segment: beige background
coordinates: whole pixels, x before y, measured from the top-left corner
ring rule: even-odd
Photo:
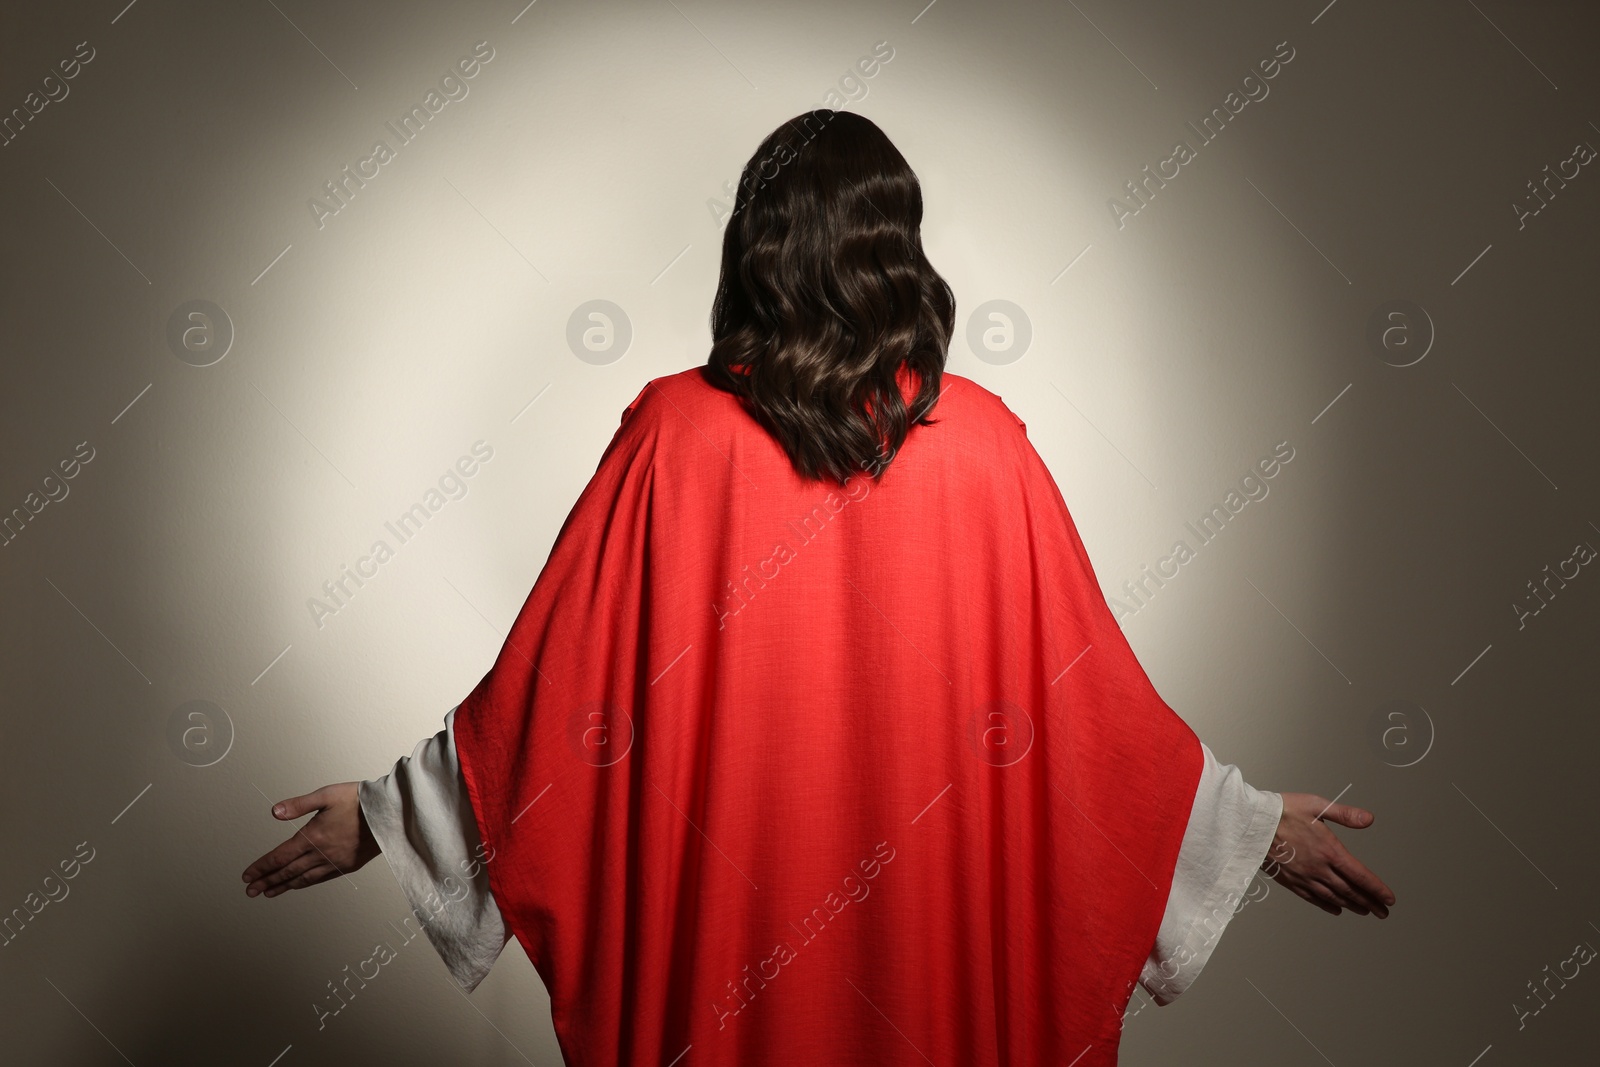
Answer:
[[[1600,172],[1588,166],[1520,230],[1512,205],[1541,170],[1600,140],[1594,10],[1576,3],[1023,3],[721,4],[708,1],[317,5],[118,1],[15,7],[0,17],[0,110],[18,106],[84,40],[95,56],[0,152],[7,232],[0,281],[0,511],[20,506],[82,441],[95,455],[0,553],[4,698],[0,913],[21,906],[83,841],[94,857],[0,953],[6,1062],[96,1064],[555,1063],[543,987],[515,946],[469,1001],[419,938],[319,1032],[311,1005],[407,913],[382,861],[343,881],[271,901],[245,899],[238,871],[282,834],[266,800],[388,770],[485,671],[624,406],[647,380],[703,361],[721,230],[710,207],[765,132],[843,85],[899,145],[925,185],[925,246],[961,302],[948,366],[1004,396],[1057,476],[1109,594],[1154,562],[1259,459],[1287,440],[1296,458],[1123,627],[1167,701],[1257,786],[1335,794],[1379,813],[1375,828],[1346,838],[1399,894],[1391,921],[1326,916],[1277,887],[1239,915],[1195,989],[1165,1010],[1133,1004],[1124,1063],[1543,1065],[1592,1057],[1600,979],[1584,971],[1518,1030],[1528,984],[1600,936],[1592,800],[1600,576],[1587,567],[1520,629],[1513,603],[1582,541],[1597,546],[1595,284]],[[495,58],[321,230],[306,203],[481,40]],[[479,439],[494,456],[336,615],[315,623],[307,604]],[[1295,58],[1123,229],[1106,204],[1286,40]],[[236,336],[220,363],[193,367],[166,342],[168,317],[195,298],[224,308]],[[1398,298],[1423,306],[1436,336],[1420,363],[1391,367],[1365,337],[1373,311]],[[622,358],[595,366],[568,347],[568,316],[594,298],[620,305],[634,334]],[[1011,363],[979,358],[966,339],[973,309],[996,298],[1022,308],[1033,339]],[[177,708],[198,699],[225,710],[185,748],[169,738]],[[1413,707],[1386,749],[1369,739],[1374,716],[1398,699]],[[870,80],[844,77],[881,40],[895,52]]]

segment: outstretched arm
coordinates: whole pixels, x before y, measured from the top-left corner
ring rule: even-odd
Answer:
[[[1229,921],[1248,902],[1264,898],[1267,884],[1256,884],[1257,870],[1334,915],[1344,908],[1385,918],[1395,899],[1388,887],[1350,854],[1323,822],[1330,821],[1356,829],[1372,825],[1372,813],[1303,793],[1276,793],[1255,789],[1246,782],[1236,766],[1222,764],[1202,742],[1204,763],[1158,936],[1139,980],[1156,1004],[1169,1005],[1190,986],[1206,964]]]
[[[1325,823],[1332,822],[1355,830],[1370,827],[1375,819],[1370,811],[1328,801],[1310,793],[1283,793],[1283,810],[1279,825],[1261,869],[1295,894],[1336,916],[1346,907],[1359,915],[1372,914],[1385,919],[1396,900],[1389,887],[1351,854]]]
[[[445,717],[445,729],[418,744],[411,756],[399,759],[390,774],[374,780],[330,786],[274,807],[278,818],[292,818],[327,804],[297,835],[257,860],[244,874],[248,895],[274,896],[289,889],[300,889],[357,868],[382,851],[417,919],[460,987],[470,992],[485,978],[511,936],[491,892],[487,871],[494,850],[481,841],[456,753],[453,710]]]

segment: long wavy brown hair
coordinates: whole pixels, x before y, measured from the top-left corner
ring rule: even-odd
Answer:
[[[881,478],[914,424],[934,421],[926,415],[937,400],[955,313],[954,293],[924,255],[919,233],[923,210],[920,183],[904,158],[876,124],[857,114],[823,109],[797,115],[769,134],[744,167],[724,237],[720,278],[711,316],[713,341],[706,372],[714,383],[735,393],[779,442],[803,477],[844,481],[859,470]],[[903,367],[919,385],[908,407],[897,380]]]

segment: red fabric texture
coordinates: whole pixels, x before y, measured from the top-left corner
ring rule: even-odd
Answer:
[[[456,744],[500,911],[549,989],[554,1028],[568,1065],[1114,1065],[1124,1009],[1157,933],[1203,760],[1197,737],[1156,693],[1111,615],[1060,492],[1017,418],[993,392],[947,372],[931,425],[914,426],[881,481],[806,482],[742,404],[695,369],[650,381],[635,399],[567,520],[494,665],[455,712]]]

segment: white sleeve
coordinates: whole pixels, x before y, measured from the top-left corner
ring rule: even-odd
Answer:
[[[494,857],[483,849],[457,757],[453,732],[454,707],[445,717],[445,730],[419,743],[410,757],[402,757],[386,777],[359,783],[360,805],[370,828],[412,908],[413,913],[457,983],[470,993],[489,972],[510,936],[490,889],[486,866]]]
[[[1282,812],[1281,794],[1251,788],[1235,765],[1220,765],[1209,748],[1202,744],[1204,764],[1174,873],[1171,890],[1155,945],[1138,979],[1158,1005],[1171,1004],[1198,976],[1232,916],[1248,901],[1265,895],[1265,878],[1259,881],[1259,892],[1249,889],[1272,843]]]

